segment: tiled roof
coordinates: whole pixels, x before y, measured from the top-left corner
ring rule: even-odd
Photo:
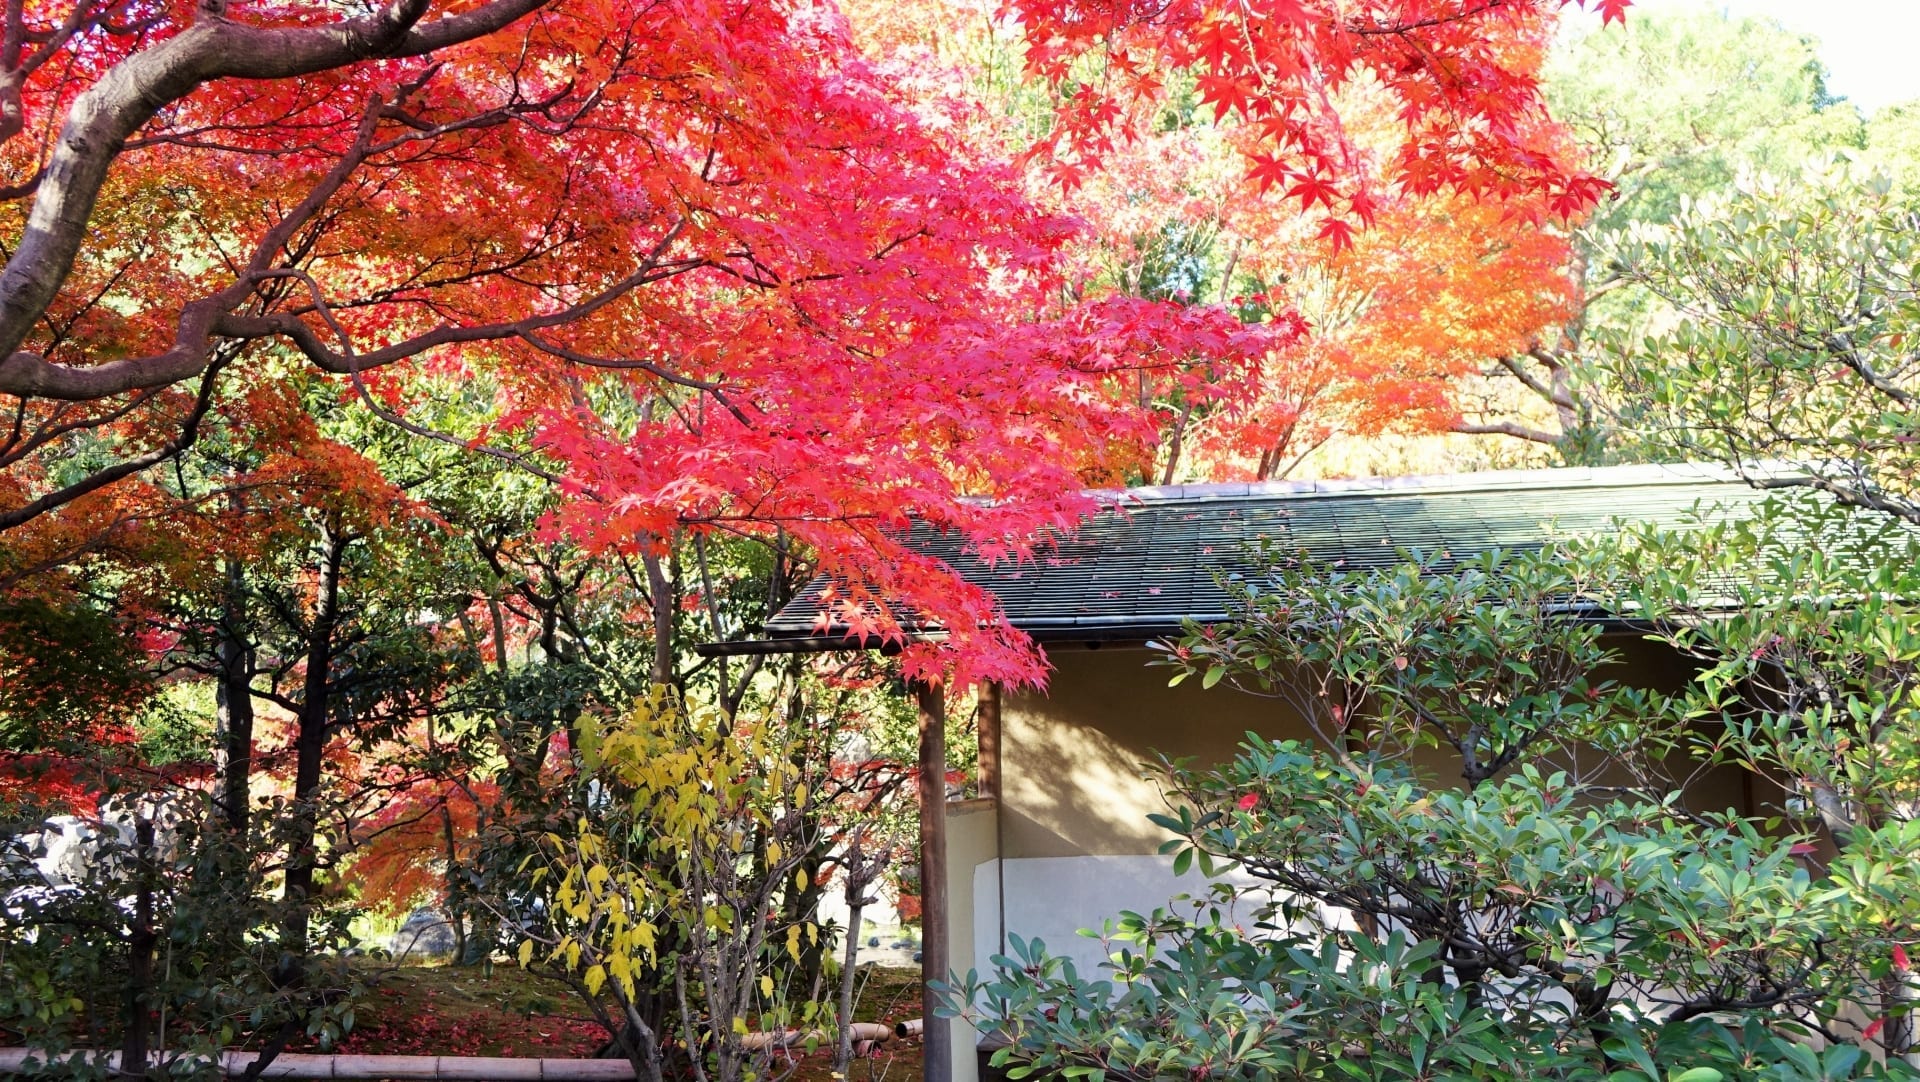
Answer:
[[[1012,624],[1042,640],[1145,637],[1174,630],[1184,620],[1216,621],[1227,617],[1225,598],[1215,576],[1246,567],[1249,542],[1268,541],[1326,563],[1354,570],[1392,564],[1403,549],[1463,559],[1493,548],[1512,549],[1538,545],[1550,537],[1607,531],[1615,520],[1679,526],[1697,506],[1736,516],[1766,494],[1726,474],[1696,467],[1630,467],[1587,470],[1550,470],[1295,484],[1176,486],[1114,493],[1114,506],[1093,516],[1073,535],[1044,548],[1030,561],[988,565],[969,552],[962,538],[920,527],[910,536],[913,544],[994,593]],[[764,625],[768,640],[824,637],[816,621],[824,579],[817,580]]]

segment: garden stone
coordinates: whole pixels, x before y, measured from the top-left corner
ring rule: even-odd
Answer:
[[[456,941],[453,926],[443,912],[429,907],[423,907],[410,914],[393,936],[391,948],[396,961],[417,960],[449,961],[453,957]]]

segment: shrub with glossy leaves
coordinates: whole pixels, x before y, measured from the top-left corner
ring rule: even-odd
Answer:
[[[1248,735],[1234,759],[1214,767],[1162,760],[1169,810],[1157,816],[1176,871],[1227,872],[1188,916],[1130,914],[1105,931],[1111,960],[1089,976],[1035,942],[1018,941],[986,979],[972,974],[948,988],[949,1007],[1006,1042],[998,1057],[1024,1073],[1152,1078],[1668,1080],[1906,1078],[1907,931],[1894,898],[1916,884],[1903,824],[1860,835],[1832,862],[1814,859],[1822,841],[1804,820],[1711,806],[1702,773],[1783,762],[1731,754],[1725,721],[1704,717],[1699,694],[1634,691],[1605,678],[1620,657],[1589,616],[1606,601],[1614,554],[1601,545],[1455,559],[1411,557],[1402,567],[1350,572],[1280,559],[1265,576],[1233,583],[1237,621],[1218,628],[1193,627],[1168,653],[1179,673],[1285,699],[1309,724],[1315,743]],[[1436,775],[1433,763],[1454,763],[1457,782]]]

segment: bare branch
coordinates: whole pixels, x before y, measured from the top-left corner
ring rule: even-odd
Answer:
[[[1560,444],[1560,437],[1552,433],[1527,427],[1511,421],[1476,423],[1459,422],[1450,426],[1448,431],[1460,434],[1479,435],[1486,434],[1505,435],[1520,439],[1551,446]]]

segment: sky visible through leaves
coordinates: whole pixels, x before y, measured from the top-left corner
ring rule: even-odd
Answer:
[[[1725,0],[1719,3],[1703,3],[1699,0],[1635,0],[1635,8],[1642,12],[1707,8],[1724,11],[1732,17],[1748,16],[1774,19],[1787,29],[1817,39],[1819,55],[1829,70],[1829,89],[1870,113],[1886,105],[1920,99],[1920,66],[1911,61],[1912,42],[1920,39],[1920,6],[1899,0]],[[1565,16],[1569,24],[1581,26],[1598,22],[1598,15],[1569,9]]]

